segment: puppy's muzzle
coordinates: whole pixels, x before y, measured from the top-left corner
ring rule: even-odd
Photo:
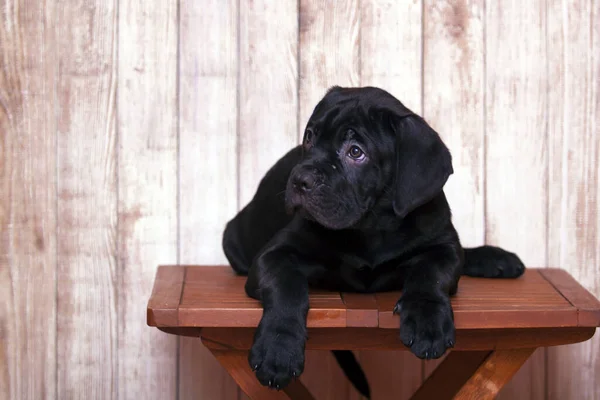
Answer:
[[[318,171],[313,167],[306,166],[302,166],[293,171],[291,178],[291,183],[294,190],[297,194],[301,195],[308,194],[312,191],[319,185],[320,181]]]
[[[317,180],[315,175],[312,171],[302,170],[295,174],[292,178],[292,185],[295,190],[301,194],[308,193],[313,190],[316,184]]]

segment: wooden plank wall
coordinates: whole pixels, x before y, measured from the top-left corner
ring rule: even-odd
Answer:
[[[140,2],[131,0],[48,2],[0,0],[0,399],[140,398],[173,399],[243,399],[242,393],[196,340],[178,339],[146,327],[144,310],[157,263],[225,263],[219,242],[224,223],[250,200],[261,176],[281,154],[298,142],[314,105],[330,85],[378,85],[393,93],[432,124],[453,151],[455,171],[446,189],[464,245],[472,246],[487,242],[516,250],[530,266],[561,266],[600,297],[600,24],[599,0],[536,0],[531,2],[471,0],[347,0],[334,2],[221,0]],[[600,337],[582,344],[538,351],[501,394],[501,398],[548,399],[600,399]],[[407,399],[438,363],[418,361],[408,353],[362,353],[358,354],[372,383],[374,399]],[[309,353],[304,381],[320,399],[359,399],[328,354]]]

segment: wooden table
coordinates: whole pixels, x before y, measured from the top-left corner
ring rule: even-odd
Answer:
[[[413,399],[492,399],[538,347],[554,346],[580,342],[591,338],[600,324],[600,302],[573,279],[567,272],[557,269],[530,269],[520,278],[512,281],[462,277],[458,293],[452,300],[457,331],[455,348],[414,395]],[[169,333],[199,338],[251,399],[312,399],[311,395],[298,379],[280,392],[261,386],[248,365],[247,355],[252,343],[253,333],[263,313],[260,303],[246,296],[244,290],[245,277],[235,276],[230,268],[221,266],[160,266],[147,310],[147,324]],[[400,292],[369,295],[312,291],[307,322],[309,338],[306,349],[331,350],[407,350],[399,340],[399,319],[392,311]]]

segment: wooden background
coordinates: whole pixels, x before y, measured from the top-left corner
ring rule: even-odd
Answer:
[[[330,85],[378,85],[392,92],[436,127],[453,152],[455,171],[446,188],[464,244],[492,243],[514,250],[531,266],[557,266],[567,270],[596,295],[600,297],[600,137],[600,1],[372,0],[321,1],[269,0],[100,0],[0,0],[0,399],[242,399],[240,392],[196,340],[178,339],[145,326],[145,309],[156,267],[159,263],[224,263],[219,239],[225,222],[251,198],[260,177],[275,160],[297,142],[312,108]],[[583,344],[539,351],[502,394],[503,399],[600,399],[600,335]],[[402,353],[359,354],[372,383],[375,399],[406,399],[436,364]],[[304,381],[323,399],[357,399],[329,354],[310,353]]]

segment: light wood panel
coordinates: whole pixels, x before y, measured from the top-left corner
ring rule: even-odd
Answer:
[[[55,17],[54,4],[15,2],[2,2],[0,18],[0,336],[0,399],[56,399],[56,310],[55,293],[56,271],[56,127],[54,78],[57,73],[56,50],[56,32],[51,28]]]
[[[239,208],[245,206],[255,193],[259,182],[270,167],[290,149],[298,143],[297,133],[298,91],[298,4],[296,0],[286,0],[275,2],[264,0],[240,3],[240,67],[239,94],[240,114],[239,127],[239,176],[238,180],[239,200]]]
[[[600,126],[600,100],[598,88],[600,77],[600,29],[597,22],[600,18],[600,2],[550,1],[548,8],[548,42],[552,44],[552,50],[549,54],[549,78],[552,83],[549,89],[549,180],[549,263],[565,269],[575,276],[578,281],[595,295],[600,298],[600,212],[598,204],[600,200],[600,138],[598,130]],[[548,350],[548,370],[547,393],[549,399],[600,399],[600,339],[597,334],[591,341]]]
[[[115,1],[109,1],[99,4],[86,1],[72,1],[57,6],[57,17],[52,25],[57,31],[59,67],[57,84],[58,142],[58,299],[57,343],[58,393],[60,398],[98,398],[109,399],[117,397],[117,279],[116,250],[117,196],[115,106],[116,99],[117,11]]]
[[[360,56],[359,65],[361,86],[378,86],[387,90],[415,112],[421,114],[423,98],[422,73],[423,42],[422,37],[422,1],[408,0],[401,1],[385,0],[360,1]],[[361,352],[359,357],[370,382],[373,398],[382,398],[408,399],[417,389],[422,382],[424,363],[410,352],[394,352],[377,351],[373,352]]]
[[[485,112],[486,130],[485,186],[486,242],[504,247],[519,254],[527,265],[547,265],[547,165],[548,144],[547,139],[547,88],[546,6],[544,1],[512,2],[486,2],[485,23],[486,50],[485,65],[486,108]],[[545,385],[545,350],[538,350],[501,393],[499,398],[517,398],[540,399],[544,397]]]
[[[180,263],[226,263],[221,247],[222,232],[226,221],[234,215],[237,207],[238,97],[238,27],[239,19],[237,1],[210,0],[201,2],[185,1],[180,3],[179,52],[179,109],[180,113],[179,178]],[[236,399],[238,395],[237,387],[231,378],[198,339],[185,338],[180,340],[179,399],[195,399],[200,395],[208,399]]]
[[[319,2],[299,0],[299,103],[298,142],[302,139],[306,124],[315,106],[331,86],[356,86],[360,85],[359,51],[360,12],[358,0],[348,0],[332,2]],[[330,399],[354,399],[358,396],[345,377],[331,354],[307,350],[305,371],[301,378],[315,398]]]
[[[119,138],[118,155],[118,277],[118,398],[175,399],[177,394],[177,338],[148,328],[142,318],[145,304],[142,299],[147,298],[151,290],[157,264],[172,263],[177,260],[177,87],[177,2],[172,0],[155,3],[121,0],[119,6],[118,120],[117,125]],[[140,363],[141,354],[153,355],[146,363]]]
[[[317,2],[306,0],[300,0],[299,5],[299,75],[299,139],[301,139],[307,122],[315,106],[324,95],[327,89],[334,85],[345,86],[356,86],[360,84],[359,48],[360,14],[358,0],[347,0],[332,2]]]

